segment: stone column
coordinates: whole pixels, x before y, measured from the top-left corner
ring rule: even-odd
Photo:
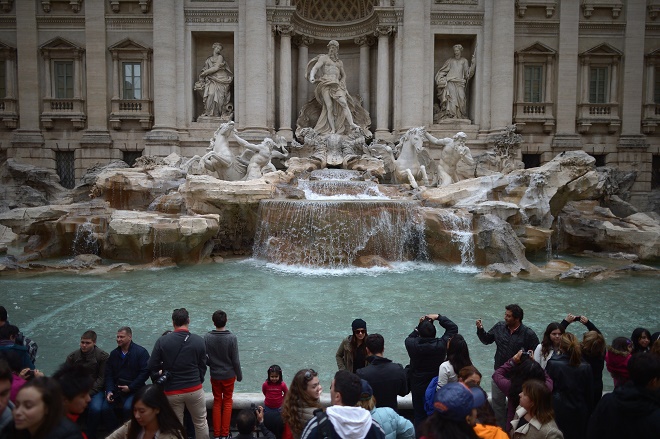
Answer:
[[[543,98],[544,102],[550,102],[550,100],[553,95],[553,86],[554,80],[553,76],[554,68],[554,64],[553,57],[549,56],[548,55],[547,59],[545,75],[546,75],[545,88],[545,92]]]
[[[105,18],[105,2],[85,2],[85,49],[86,63],[88,67],[86,78],[87,127],[89,131],[107,131],[108,124],[107,97],[107,79],[106,58],[107,48]]]
[[[359,94],[362,100],[362,105],[369,113],[369,81],[370,77],[369,60],[370,49],[369,48],[369,40],[367,36],[362,36],[354,39],[355,44],[360,47],[360,55],[359,90]]]
[[[639,206],[648,205],[652,174],[651,165],[652,157],[646,137],[641,131],[641,124],[644,100],[643,93],[644,55],[645,44],[646,2],[630,2],[626,3],[626,21],[624,45],[625,62],[623,68],[623,88],[621,94],[621,134],[619,138],[617,159],[620,170],[637,172],[637,177],[632,188],[631,202]],[[612,81],[616,81],[615,74],[616,67],[612,66],[613,76]]]
[[[121,72],[118,60],[118,55],[115,51],[112,54],[113,90],[113,94],[112,99],[115,100],[120,99],[120,82],[119,78],[120,78],[122,72]]]
[[[179,0],[161,0],[152,3],[153,13],[153,22],[158,24],[153,26],[153,37],[154,67],[153,71],[155,88],[153,96],[154,118],[154,125],[152,130],[145,135],[145,155],[166,156],[173,152],[180,153],[179,140],[176,124],[177,108],[177,89],[180,85],[177,75],[176,43],[177,39],[176,13],[178,8],[183,8],[183,3]]]
[[[390,135],[389,125],[390,111],[390,94],[389,73],[390,69],[389,56],[389,36],[394,29],[389,26],[378,26],[375,33],[378,38],[377,67],[377,86],[376,109],[376,130],[375,135],[376,139],[383,138],[389,139]]]
[[[430,32],[427,28],[429,24],[426,19],[426,11],[430,9],[430,2],[425,0],[417,0],[404,3],[402,47],[402,66],[405,72],[401,85],[401,127],[396,127],[403,131],[409,128],[423,124],[426,119],[433,119],[425,117],[424,112],[425,92],[427,88],[425,72],[425,61],[428,57],[425,53],[425,40],[429,39]]]
[[[6,88],[6,99],[14,99],[16,95],[15,91],[16,77],[15,79],[16,59],[16,53],[13,51],[11,51],[8,56],[6,60],[5,66]]]
[[[308,100],[307,95],[308,85],[308,81],[306,77],[306,69],[308,61],[308,46],[314,43],[314,39],[305,35],[301,35],[297,42],[298,42],[298,64],[297,87],[297,103],[296,114],[300,114],[299,113]]]
[[[579,32],[580,2],[562,1],[559,10],[559,21],[558,78],[579,78],[578,41]],[[556,133],[552,143],[553,148],[581,149],[582,144],[580,136],[576,132],[577,104],[576,99],[577,95],[577,81],[564,80],[558,88],[555,113],[556,117]],[[582,88],[582,102],[586,102],[585,95],[588,91],[588,82],[587,86]],[[588,79],[588,73],[580,79]],[[587,67],[583,65],[583,72]]]
[[[626,21],[624,47],[625,61],[623,71],[623,82],[624,86],[621,96],[621,115],[622,119],[621,138],[634,136],[642,139],[641,124],[644,99],[643,90],[645,34],[646,10],[645,2],[627,2],[626,11]],[[621,139],[620,146],[628,146],[629,140]],[[612,83],[615,84],[614,71],[616,67],[612,66],[613,74]],[[614,102],[618,101],[617,96],[613,94]],[[633,145],[639,143],[632,141]]]
[[[513,122],[512,108],[514,84],[514,51],[515,7],[514,0],[492,0],[493,6],[492,49],[491,55],[492,59],[491,82],[491,130],[500,130]]]
[[[17,87],[20,98],[19,113],[19,128],[12,133],[10,146],[14,151],[8,152],[8,156],[20,159],[24,157],[35,157],[44,156],[42,152],[35,150],[43,147],[44,139],[40,129],[40,108],[41,110],[38,59],[40,55],[38,48],[38,36],[36,18],[36,2],[30,1],[16,1],[15,5],[16,17],[16,27],[20,35],[17,39],[17,69],[20,73],[17,78]],[[48,163],[41,163],[44,167],[55,168],[54,155],[47,153]]]
[[[293,31],[293,26],[289,25],[278,25],[276,29],[280,36],[280,65],[279,74],[280,78],[279,97],[279,129],[278,134],[284,137],[287,141],[291,141],[293,136],[291,120],[292,88],[291,55],[291,35]]]
[[[266,0],[241,0],[239,6],[239,15],[244,17],[246,31],[241,45],[244,49],[244,54],[246,70],[244,77],[239,79],[244,81],[245,93],[245,109],[241,113],[245,119],[237,122],[247,138],[262,138],[268,135],[268,70],[267,61],[268,57],[269,37],[267,23]]]
[[[520,78],[518,82],[517,98],[515,102],[524,102],[524,56],[519,54],[518,61],[518,78]]]

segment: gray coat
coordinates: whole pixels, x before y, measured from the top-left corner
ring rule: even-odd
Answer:
[[[208,359],[208,365],[210,369],[211,379],[224,380],[236,377],[237,381],[242,381],[242,372],[240,364],[237,341],[237,337],[228,330],[219,331],[217,330],[211,330],[204,337]]]

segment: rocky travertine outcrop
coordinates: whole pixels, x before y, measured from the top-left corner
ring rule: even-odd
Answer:
[[[636,213],[623,218],[618,217],[610,210],[600,206],[598,201],[594,200],[569,202],[561,212],[560,233],[562,246],[559,250],[572,252],[585,249],[597,251],[619,252],[635,254],[642,259],[660,258],[660,223],[651,216],[644,213]]]
[[[0,213],[8,211],[12,209],[44,206],[55,202],[68,194],[67,188],[61,187],[58,175],[53,171],[18,162],[13,159],[8,159],[0,164]]]
[[[211,253],[212,245],[208,245],[211,239],[217,234],[219,226],[219,216],[210,214],[203,215],[170,217],[155,213],[117,210],[112,215],[109,221],[103,251],[104,256],[111,259],[139,262],[150,262],[162,257],[170,257],[174,262],[194,263],[202,260]]]

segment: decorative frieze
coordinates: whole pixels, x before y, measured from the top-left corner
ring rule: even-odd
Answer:
[[[545,21],[516,21],[515,26],[515,32],[516,36],[524,35],[545,36],[556,36],[559,31],[559,20],[549,20]]]
[[[291,19],[295,12],[295,7],[279,7],[277,8],[268,8],[266,14],[267,12],[267,21],[276,25],[282,24],[285,25],[291,25]]]
[[[153,27],[153,19],[151,15],[144,16],[132,15],[108,15],[105,20],[107,30],[151,30]]]
[[[294,15],[291,22],[296,28],[299,33],[312,36],[320,39],[327,40],[333,39],[342,40],[351,39],[360,36],[372,33],[378,24],[378,18],[374,14],[368,19],[362,22],[356,23],[349,23],[339,27],[322,23],[317,23],[306,21]]]
[[[51,29],[56,28],[58,29],[65,28],[69,29],[80,28],[84,29],[85,25],[85,17],[81,15],[37,15],[36,19],[38,27],[41,29]]]
[[[464,13],[460,12],[431,12],[431,26],[483,26],[483,13],[478,13],[468,12]]]
[[[197,10],[185,9],[184,14],[186,23],[238,23],[238,11],[236,10],[221,9],[207,10]]]
[[[465,5],[478,5],[478,0],[435,0],[436,5],[437,4],[446,4]]]
[[[583,16],[588,19],[592,16],[594,10],[598,8],[609,9],[611,10],[612,18],[616,20],[619,16],[623,7],[623,3],[619,0],[583,0],[582,4]]]

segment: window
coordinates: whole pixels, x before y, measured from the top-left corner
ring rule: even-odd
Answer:
[[[141,67],[141,63],[125,62],[123,64],[123,99],[142,99],[142,94]]]
[[[608,101],[607,90],[609,86],[608,77],[608,67],[590,67],[589,92],[589,103],[607,103]]]
[[[652,155],[652,165],[651,188],[654,189],[660,188],[660,155]]]
[[[54,66],[55,98],[62,99],[69,99],[73,98],[73,61],[55,61]]]
[[[539,65],[526,65],[524,68],[524,102],[533,103],[543,102],[542,94],[543,90],[543,66]]]
[[[526,169],[533,168],[541,166],[541,155],[539,154],[522,154],[522,160],[524,164],[524,168]]]
[[[598,167],[606,166],[606,154],[595,154],[591,155],[595,158],[595,166]]]
[[[123,151],[123,161],[132,167],[135,163],[137,159],[138,158],[142,156],[143,150],[138,150],[140,151]]]
[[[6,77],[6,67],[5,62],[4,60],[0,60],[0,99],[4,99],[7,95],[6,90],[7,90]]]
[[[75,188],[75,162],[74,151],[56,151],[56,169],[57,173],[60,178],[60,184],[64,187],[70,189]]]

